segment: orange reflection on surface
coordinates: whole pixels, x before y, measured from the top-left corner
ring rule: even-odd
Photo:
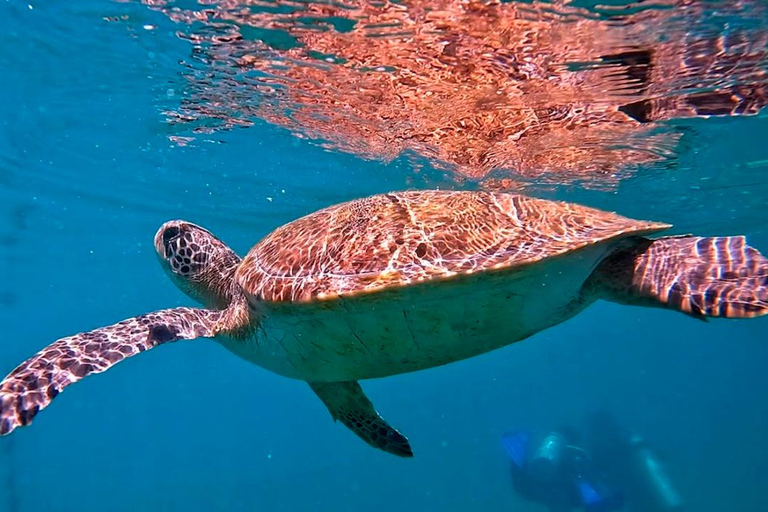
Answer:
[[[699,116],[755,114],[766,104],[766,45],[765,7],[758,1],[720,3],[664,0],[601,12],[570,6],[568,2],[520,4],[485,1],[325,2],[206,1],[203,10],[185,10],[168,3],[145,0],[190,29],[181,35],[194,43],[196,60],[187,75],[191,93],[179,110],[168,114],[172,122],[193,123],[198,133],[249,125],[259,118],[330,147],[370,159],[389,160],[402,155],[419,156],[463,179],[486,180],[485,185],[506,188],[532,181],[610,186],[639,167],[672,162],[680,133],[663,121]],[[723,10],[745,21],[736,27],[724,18]]]

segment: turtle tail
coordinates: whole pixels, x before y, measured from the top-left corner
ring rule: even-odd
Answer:
[[[683,236],[654,239],[636,238],[634,244],[613,253],[598,266],[587,284],[598,297],[621,303],[671,308],[697,317],[749,318],[768,314],[768,260],[757,250],[747,244],[744,236],[722,237],[702,237]]]

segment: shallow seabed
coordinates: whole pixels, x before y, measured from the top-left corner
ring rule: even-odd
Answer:
[[[349,98],[350,119],[327,117],[329,105],[317,100],[306,114],[299,97],[273,96],[258,83],[250,93],[231,71],[249,48],[222,47],[228,40],[207,41],[206,23],[172,15],[174,10],[235,9],[222,2],[104,2],[9,2],[0,4],[0,67],[4,72],[0,112],[0,336],[0,373],[6,374],[19,362],[57,338],[151,310],[191,303],[166,279],[153,254],[152,235],[165,219],[184,218],[208,227],[241,254],[274,227],[320,207],[362,195],[407,188],[479,188],[501,184],[541,196],[571,200],[641,218],[672,222],[676,233],[747,234],[751,244],[768,254],[768,155],[766,114],[698,118],[667,116],[637,141],[653,141],[650,161],[600,155],[602,166],[590,166],[588,160],[523,161],[512,175],[461,157],[450,137],[409,145],[409,138],[366,140],[361,133],[332,128],[363,120],[371,133],[385,134],[404,126],[360,106],[372,98]],[[415,510],[541,510],[514,495],[499,435],[514,428],[548,429],[564,424],[581,424],[587,412],[603,407],[646,437],[662,456],[691,511],[761,512],[768,502],[768,376],[768,319],[702,322],[671,312],[598,303],[576,318],[511,347],[438,369],[363,383],[381,414],[410,438],[416,457],[408,461],[371,449],[334,421],[304,383],[283,379],[237,359],[210,341],[183,342],[151,351],[71,387],[29,427],[0,440],[0,512],[316,510],[354,511]],[[714,31],[746,25],[746,39],[768,33],[768,18],[758,13],[740,25],[736,7],[733,20],[709,19]],[[293,79],[288,64],[260,70],[257,79],[289,91]],[[760,55],[748,61],[754,73],[733,79],[759,89],[767,61]],[[297,62],[298,57],[272,40],[269,62]],[[543,138],[536,145],[577,154],[570,140]],[[253,3],[252,12],[285,12],[267,2]],[[236,93],[259,100],[242,113]],[[529,163],[552,167],[544,177],[529,173]],[[612,97],[594,100],[607,108],[626,100]],[[387,144],[398,144],[399,154],[385,155]],[[245,22],[228,19],[221,31]],[[426,116],[417,121],[427,129],[434,120]],[[706,86],[723,87],[722,76]],[[212,122],[236,118],[248,123]],[[329,70],[329,80],[345,78]]]

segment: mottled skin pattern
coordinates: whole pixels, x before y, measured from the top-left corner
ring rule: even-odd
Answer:
[[[432,279],[445,279],[455,275],[529,264],[629,233],[645,234],[669,228],[667,224],[638,221],[579,205],[547,201],[526,196],[486,192],[412,191],[374,196],[330,207],[297,220],[274,231],[251,250],[235,275],[247,294],[262,300],[302,302],[373,291],[392,286],[404,286]]]
[[[669,307],[697,317],[749,318],[765,314],[768,310],[768,260],[755,249],[747,245],[744,236],[727,237],[673,237],[654,240],[641,239],[636,244],[605,259],[593,275],[592,283],[599,281],[597,288],[617,302]]]
[[[393,454],[405,457],[414,456],[406,437],[386,423],[377,412],[357,382],[331,383],[322,383],[318,382],[309,384],[313,390],[324,403],[334,419],[338,420],[372,446]]]
[[[739,237],[672,237],[653,240],[641,236],[668,228],[665,224],[638,221],[577,205],[500,193],[424,191],[384,194],[333,206],[278,228],[254,247],[243,261],[209,231],[182,220],[165,223],[155,236],[155,248],[163,267],[182,290],[209,309],[176,308],[146,314],[103,328],[60,339],[17,367],[0,384],[0,436],[27,424],[67,386],[92,373],[101,372],[125,358],[167,342],[208,336],[246,345],[256,339],[268,307],[313,302],[326,304],[408,286],[410,290],[435,290],[443,282],[488,282],[493,280],[468,281],[470,273],[507,280],[510,268],[526,268],[529,277],[548,272],[548,263],[603,243],[606,251],[595,251],[584,281],[577,281],[576,296],[564,298],[583,305],[600,298],[628,304],[671,308],[694,316],[753,317],[768,313],[768,260]],[[355,380],[317,382],[305,378],[333,416],[371,445],[399,456],[412,456],[407,439],[380,417]],[[529,298],[543,295],[537,288],[524,290]],[[499,325],[493,324],[483,333],[492,337]],[[326,334],[321,326],[316,333],[318,340]],[[562,275],[561,284],[574,276]],[[566,320],[567,316],[558,316],[555,323]],[[460,330],[462,341],[468,331]]]
[[[0,383],[0,435],[5,435],[17,427],[29,424],[37,413],[44,408],[67,386],[93,373],[100,373],[124,359],[165,343],[179,340],[214,336],[219,329],[219,325],[226,312],[181,307],[154,312],[126,320],[105,328],[60,339],[44,349],[15,369]]]
[[[173,282],[190,297],[209,308],[224,309],[233,301],[233,297],[240,294],[233,279],[235,271],[242,259],[230,248],[207,230],[183,221],[171,221],[162,225],[155,236],[154,244],[162,265]]]

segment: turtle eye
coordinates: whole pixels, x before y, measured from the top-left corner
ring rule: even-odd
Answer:
[[[163,242],[167,244],[169,242],[174,238],[178,236],[180,232],[179,228],[175,226],[171,226],[165,230],[162,236]]]

